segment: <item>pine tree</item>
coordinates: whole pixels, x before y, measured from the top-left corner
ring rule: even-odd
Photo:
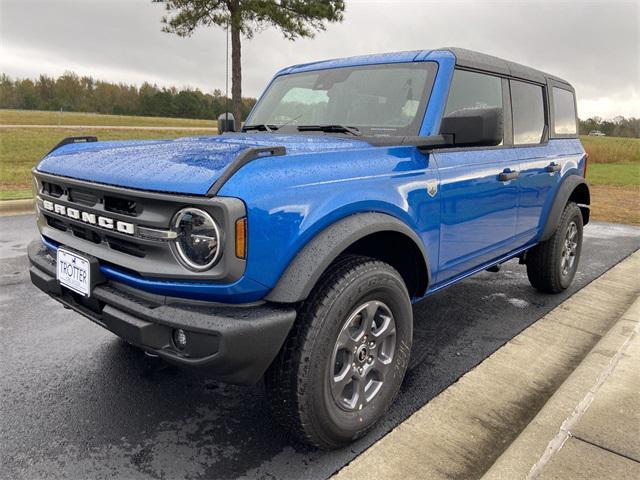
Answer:
[[[256,30],[272,26],[278,28],[286,39],[293,40],[300,37],[313,37],[316,31],[325,29],[328,22],[342,22],[345,5],[343,0],[151,0],[155,3],[164,3],[168,14],[162,18],[164,31],[186,37],[191,36],[198,26],[217,26],[230,29],[231,36],[232,68],[232,91],[233,113],[238,123],[242,120],[241,63],[241,36],[251,38]]]

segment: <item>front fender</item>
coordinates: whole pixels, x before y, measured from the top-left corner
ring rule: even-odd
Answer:
[[[419,237],[412,229],[399,219],[387,214],[375,212],[367,212],[350,215],[328,226],[309,241],[290,263],[275,286],[265,298],[269,301],[285,303],[292,303],[301,301],[307,298],[311,290],[327,267],[343,252],[355,242],[373,233],[388,231],[402,233],[411,239],[419,249],[422,254],[425,263],[429,284],[431,280],[431,273],[424,246]]]

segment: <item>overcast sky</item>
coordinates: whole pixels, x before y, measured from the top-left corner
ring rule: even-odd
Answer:
[[[287,41],[274,29],[269,29],[242,43],[243,95],[257,96],[274,73],[284,66],[316,60],[361,54],[451,46],[470,48],[520,62],[567,79],[577,89],[580,118],[597,115],[607,118],[619,115],[640,117],[640,1],[502,1],[484,2],[454,1],[442,2],[420,1],[347,1],[344,23],[331,25],[313,39]],[[224,88],[225,32],[217,28],[201,29],[188,39],[161,32],[162,5],[145,0],[0,0],[0,71],[14,77],[35,77],[41,73],[57,76],[68,70],[106,80],[139,84],[146,81],[165,86],[191,86],[207,91]]]

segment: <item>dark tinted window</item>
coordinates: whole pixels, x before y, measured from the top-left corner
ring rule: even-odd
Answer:
[[[455,69],[444,115],[446,116],[461,109],[497,107],[502,108],[503,104],[502,95],[501,78],[472,72]]]
[[[569,134],[573,135],[577,133],[576,122],[576,115],[574,97],[573,93],[567,90],[554,87],[552,88],[553,100],[554,122],[554,134]]]
[[[541,142],[545,124],[544,111],[544,100],[542,87],[527,83],[510,80],[512,104],[514,144],[532,144]]]

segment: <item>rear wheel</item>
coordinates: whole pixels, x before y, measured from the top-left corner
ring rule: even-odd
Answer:
[[[369,258],[357,256],[346,256],[340,258],[322,277],[303,306],[295,325],[281,352],[267,374],[266,381],[273,411],[277,419],[298,438],[305,442],[324,449],[338,448],[361,436],[369,430],[385,412],[397,394],[407,367],[412,339],[412,310],[407,290],[399,273],[389,265]]]
[[[576,273],[582,248],[583,224],[581,211],[575,203],[571,202],[566,205],[556,230],[552,237],[531,249],[527,254],[527,273],[531,284],[540,291],[548,293],[558,293],[569,287]]]

